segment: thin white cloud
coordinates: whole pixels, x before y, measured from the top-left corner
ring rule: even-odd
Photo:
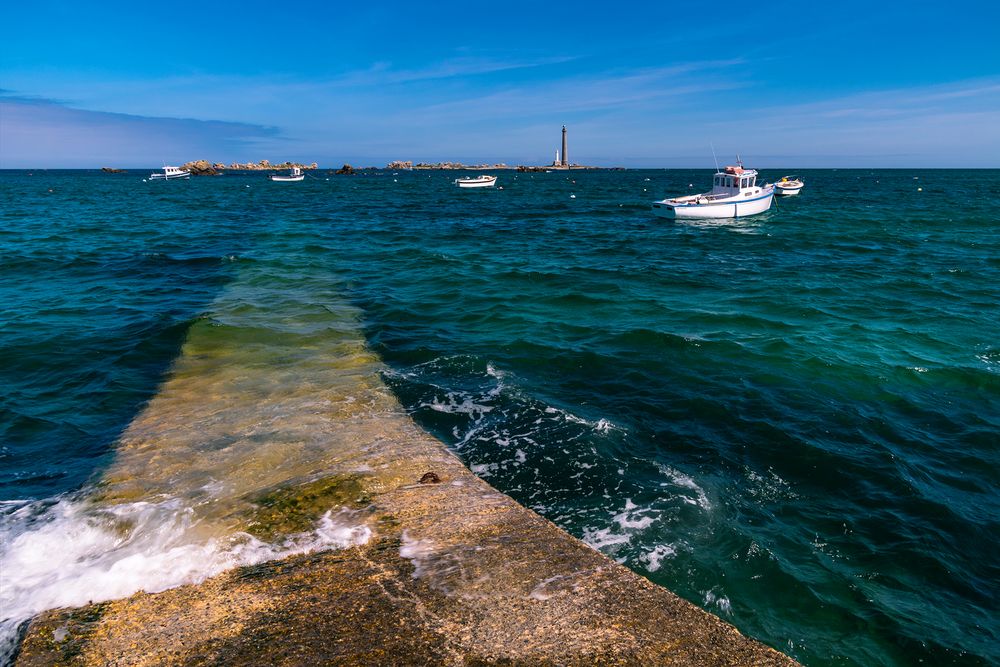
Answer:
[[[353,71],[327,80],[319,84],[339,87],[348,86],[376,86],[478,76],[488,74],[534,68],[565,63],[577,59],[572,56],[557,56],[534,59],[505,59],[474,57],[451,58],[422,68],[408,69],[395,69],[390,63],[382,62],[374,64],[369,68]]]
[[[779,114],[791,120],[806,119],[811,117],[842,118],[858,117],[887,118],[906,116],[922,116],[939,111],[945,113],[955,112],[955,101],[964,101],[967,107],[975,108],[996,109],[1000,99],[1000,80],[990,78],[961,81],[944,84],[903,88],[893,88],[833,97],[801,104],[757,107],[754,112],[758,115],[774,116]]]
[[[243,159],[281,136],[276,128],[243,123],[143,116],[80,110],[49,100],[0,94],[0,164],[3,168],[42,167],[90,167],[109,166],[128,167],[155,166],[164,162],[179,162],[200,158],[212,159],[220,155]]]
[[[707,93],[740,88],[750,84],[746,79],[720,75],[722,71],[743,64],[738,58],[729,60],[692,62],[657,68],[647,68],[603,74],[599,76],[580,76],[513,86],[478,96],[419,106],[406,110],[426,117],[467,118],[485,118],[508,117],[514,114],[537,115],[593,112],[609,109],[622,109],[670,99],[699,97]],[[696,77],[688,76],[697,73]]]

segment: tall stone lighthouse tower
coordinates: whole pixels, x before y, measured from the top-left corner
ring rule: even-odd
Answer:
[[[567,150],[567,130],[565,124],[562,128],[562,154],[561,165],[565,167],[569,166]]]

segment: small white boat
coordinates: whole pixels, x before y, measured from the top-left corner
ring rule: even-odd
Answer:
[[[461,188],[474,188],[493,187],[497,181],[497,177],[483,174],[479,176],[455,179],[454,183]]]
[[[293,182],[304,181],[305,175],[300,167],[292,167],[289,174],[287,175],[274,174],[270,175],[270,180],[280,182]]]
[[[735,218],[762,213],[771,207],[774,194],[774,187],[770,185],[759,186],[756,182],[757,170],[746,169],[740,164],[736,166],[728,166],[714,175],[713,188],[711,192],[662,200],[652,204],[654,215],[667,218]]]
[[[164,173],[151,173],[148,180],[161,180],[186,179],[190,177],[191,172],[185,169],[178,167],[164,165]]]
[[[794,195],[798,194],[804,185],[803,181],[796,176],[784,176],[782,179],[774,184],[775,191],[775,195],[786,196]]]

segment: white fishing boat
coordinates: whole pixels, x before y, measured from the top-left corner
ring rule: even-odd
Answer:
[[[293,182],[304,181],[305,175],[300,167],[292,167],[288,175],[274,174],[270,175],[270,180],[280,182]]]
[[[752,169],[744,169],[741,163],[736,166],[728,166],[714,175],[712,191],[700,194],[684,196],[657,201],[652,204],[654,215],[667,218],[734,218],[762,213],[771,207],[774,194],[774,187],[770,185],[757,185],[757,171]]]
[[[497,181],[497,177],[483,174],[479,176],[462,178],[455,179],[454,183],[461,188],[474,188],[493,187]]]
[[[162,180],[185,179],[190,178],[191,172],[185,169],[178,167],[165,165],[163,173],[158,173],[160,172],[150,174],[149,180]]]
[[[804,185],[803,181],[796,176],[784,176],[783,178],[774,184],[775,192],[776,195],[784,196],[797,195]]]

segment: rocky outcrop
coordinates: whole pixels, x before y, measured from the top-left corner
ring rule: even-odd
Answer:
[[[349,164],[344,164],[342,168],[337,170],[334,174],[341,175],[354,175],[357,171]]]
[[[111,173],[127,173],[127,170],[108,167],[102,167],[101,170],[102,172]]]
[[[412,161],[394,161],[387,164],[386,169],[389,170],[409,170],[413,168],[413,164]]]
[[[217,175],[220,173],[212,164],[205,160],[196,160],[184,164],[181,168],[188,170],[193,176],[212,176]]]
[[[436,163],[418,163],[413,166],[414,169],[456,170],[501,169],[505,169],[509,168],[505,163],[487,164],[473,164],[467,165],[460,162],[454,162],[447,161]]]
[[[272,163],[265,159],[255,163],[253,162],[242,163],[234,162],[227,166],[220,163],[214,166],[219,169],[226,169],[236,171],[256,171],[279,170],[287,170],[296,167],[303,170],[314,170],[318,168],[317,162],[307,164],[288,161],[280,163]]]

